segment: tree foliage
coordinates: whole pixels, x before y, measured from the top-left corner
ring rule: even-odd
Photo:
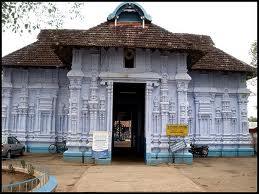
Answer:
[[[80,3],[76,2],[62,2],[64,3],[58,2],[2,2],[2,27],[3,31],[10,30],[16,33],[31,32],[34,30],[44,28],[62,28],[65,19],[73,19],[78,18],[82,20],[83,16],[80,13],[80,8],[85,4],[81,2]]]
[[[250,64],[255,67],[257,68],[257,41],[254,41],[251,45],[249,52],[249,54],[251,57],[251,62]],[[253,86],[256,86],[257,84],[257,77],[255,77],[249,80],[248,81],[247,83]],[[251,95],[250,93],[251,96],[256,96],[257,94],[256,95],[257,91],[256,93],[251,91]]]
[[[250,116],[248,119],[250,122],[257,122],[257,117]]]
[[[255,66],[256,68],[257,66],[257,41],[254,41],[251,45],[250,51],[249,54],[250,54],[252,58],[251,65]]]

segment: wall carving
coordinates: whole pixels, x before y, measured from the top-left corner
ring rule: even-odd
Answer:
[[[99,75],[100,71],[122,74],[126,76],[131,75],[124,70],[122,65],[123,51],[113,49],[102,49],[101,52],[89,50],[84,52],[88,54],[86,62],[89,67],[88,72],[82,73],[82,50],[74,51],[72,70],[68,73],[63,70],[47,70],[40,74],[38,69],[21,71],[6,69],[2,90],[2,128],[9,133],[23,135],[24,141],[39,141],[52,142],[55,136],[61,139],[67,139],[75,148],[79,138],[87,139],[92,143],[92,131],[97,130],[105,130],[112,131],[113,83],[121,81],[119,77],[115,79],[100,80]],[[152,152],[166,152],[168,148],[168,138],[165,133],[165,127],[167,123],[179,124],[184,123],[189,125],[189,136],[194,142],[204,144],[216,144],[225,145],[233,143],[234,139],[238,139],[237,144],[248,144],[249,140],[247,112],[248,93],[244,92],[246,86],[241,82],[237,90],[231,82],[227,88],[216,85],[224,77],[219,73],[208,73],[209,81],[200,86],[201,75],[190,72],[187,73],[185,54],[162,53],[157,52],[151,55],[151,50],[140,49],[137,53],[140,61],[133,73],[151,72],[158,74],[159,78],[151,77],[146,80],[138,78],[129,81],[146,83],[146,107],[147,112],[145,120],[146,142],[150,142]],[[237,74],[237,77],[241,79],[242,75]],[[29,134],[27,140],[25,134]],[[225,77],[227,83],[228,77]],[[170,71],[174,72],[173,76]]]

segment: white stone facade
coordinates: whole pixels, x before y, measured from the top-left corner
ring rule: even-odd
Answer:
[[[245,74],[239,73],[227,73],[215,71],[211,72],[203,71],[187,71],[187,54],[181,53],[163,52],[147,49],[136,49],[135,68],[124,68],[123,48],[82,49],[73,50],[72,69],[69,71],[65,69],[17,68],[3,68],[2,87],[2,134],[9,134],[17,136],[21,141],[25,143],[31,151],[46,151],[49,144],[56,140],[67,139],[68,152],[79,152],[80,141],[89,141],[88,148],[90,153],[91,149],[92,135],[94,130],[106,130],[112,133],[113,96],[113,83],[117,82],[130,83],[146,83],[145,100],[145,126],[146,154],[159,153],[168,153],[168,138],[165,132],[165,126],[169,123],[179,124],[184,123],[189,125],[189,136],[185,138],[188,143],[193,142],[197,144],[208,144],[211,150],[249,148],[251,140],[248,131],[247,108],[247,99],[249,95],[249,91],[246,86]],[[111,137],[109,151],[111,152]],[[215,156],[221,155],[216,152]]]

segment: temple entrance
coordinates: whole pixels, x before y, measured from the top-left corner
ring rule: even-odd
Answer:
[[[145,144],[144,123],[145,97],[145,84],[135,83],[114,83],[113,104],[113,124],[112,147],[112,161],[116,160],[133,161],[144,161]]]

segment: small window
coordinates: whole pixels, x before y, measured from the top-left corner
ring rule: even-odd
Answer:
[[[14,144],[13,139],[12,137],[8,137],[8,144]]]
[[[135,63],[134,57],[135,59],[135,51],[132,49],[125,49],[124,52],[124,67],[127,68],[135,68],[134,61]]]

